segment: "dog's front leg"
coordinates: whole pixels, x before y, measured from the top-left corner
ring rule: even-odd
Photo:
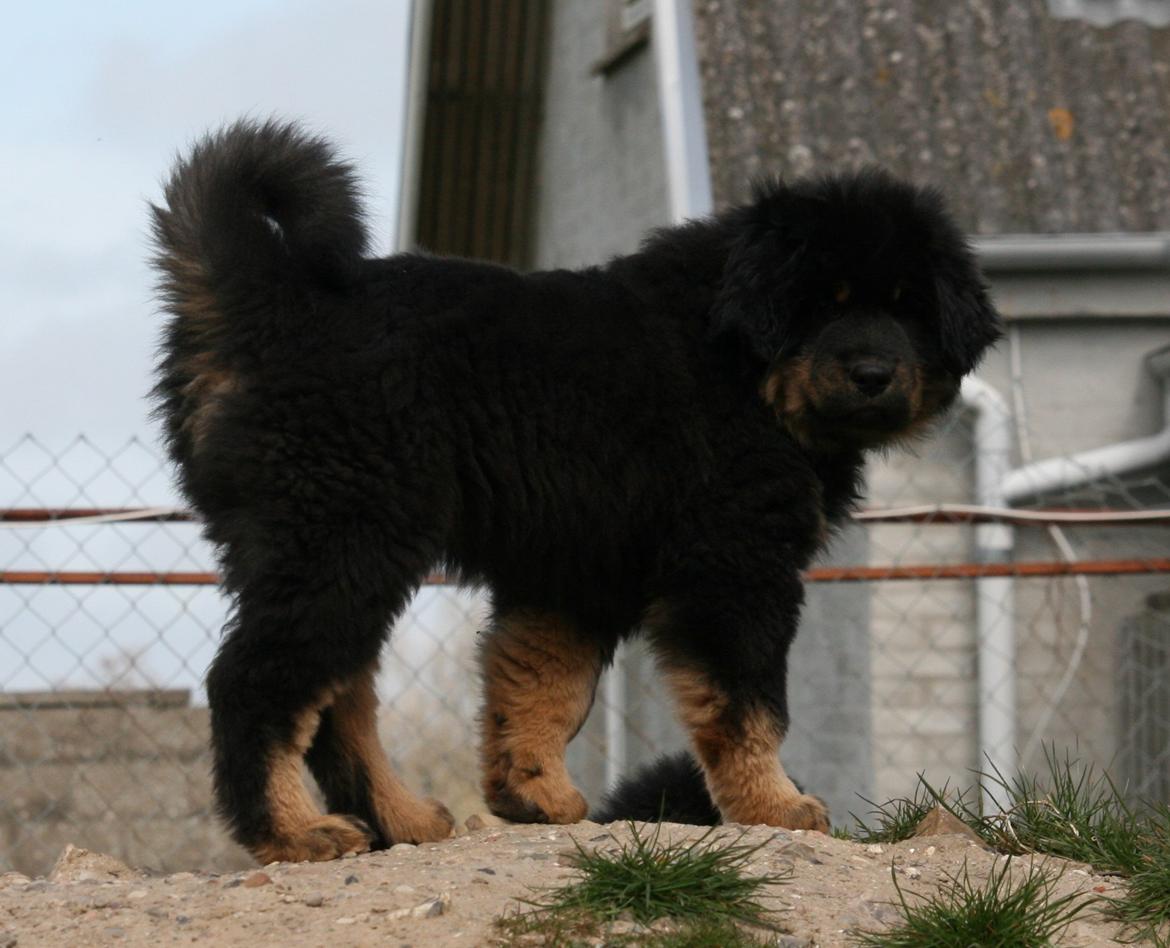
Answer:
[[[764,694],[747,689],[733,693],[715,683],[704,670],[683,664],[668,664],[664,669],[682,720],[690,735],[694,750],[703,769],[710,794],[725,821],[749,825],[764,824],[794,829],[829,830],[828,810],[818,797],[801,793],[782,767],[779,753],[787,722]]]

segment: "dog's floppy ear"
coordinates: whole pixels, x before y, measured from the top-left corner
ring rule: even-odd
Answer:
[[[805,245],[787,226],[785,207],[792,199],[788,190],[780,181],[756,181],[753,204],[739,209],[731,224],[735,235],[723,273],[721,287],[711,316],[711,334],[715,336],[727,334],[739,337],[755,356],[770,363],[784,346],[789,333],[790,305],[787,296]]]
[[[987,348],[1003,336],[1001,318],[989,297],[986,286],[972,259],[966,272],[939,274],[935,279],[937,296],[941,351],[948,369],[958,375],[965,375],[975,368]]]

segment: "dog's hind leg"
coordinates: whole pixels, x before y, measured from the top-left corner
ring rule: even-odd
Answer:
[[[378,704],[374,681],[375,665],[357,674],[337,694],[332,705],[322,712],[320,725],[306,756],[306,761],[332,812],[352,814],[364,821],[375,833],[371,848],[383,848],[398,842],[415,843],[446,838],[455,822],[446,807],[437,800],[420,798],[408,790],[391,768],[378,737],[376,712]]]
[[[214,782],[217,807],[237,840],[263,862],[329,859],[382,842],[397,829],[409,828],[406,837],[439,838],[447,836],[452,824],[442,807],[413,798],[394,780],[375,740],[372,673],[391,620],[402,610],[427,559],[420,550],[411,560],[417,570],[405,570],[406,553],[393,562],[372,543],[337,525],[327,532],[277,538],[268,543],[230,546],[225,561],[230,587],[236,592],[236,608],[231,627],[208,674],[207,689],[211,713]],[[331,804],[347,804],[344,811],[323,815],[317,810],[302,780],[302,760],[313,744],[324,714],[326,727],[315,761],[344,768],[323,782]],[[392,810],[405,814],[398,822],[389,818]],[[430,819],[415,819],[429,808]]]
[[[481,721],[481,752],[483,789],[489,809],[497,815],[518,822],[572,823],[584,818],[588,810],[585,799],[572,783],[564,762],[565,747],[582,726],[593,701],[599,674],[607,656],[599,644],[578,633],[571,625],[558,617],[534,611],[513,611],[498,617],[481,644],[480,658],[484,683],[484,702]]]

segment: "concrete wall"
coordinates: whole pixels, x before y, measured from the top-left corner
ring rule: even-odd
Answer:
[[[207,746],[208,720],[206,708],[189,708],[187,692],[60,692],[0,696],[0,870],[15,870],[32,875],[46,873],[67,843],[112,854],[132,865],[162,871],[198,868],[231,869],[251,864],[249,857],[225,836],[212,814]]]
[[[669,221],[655,71],[649,46],[637,51],[605,76],[593,75],[592,66],[605,52],[606,5],[557,0],[552,5],[543,127],[539,145],[533,262],[536,268],[577,266],[602,262],[610,256],[636,249],[644,232]]]

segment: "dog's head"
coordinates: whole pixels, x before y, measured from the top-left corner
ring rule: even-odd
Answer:
[[[912,434],[954,401],[961,377],[973,369],[986,349],[1001,335],[1000,322],[970,249],[935,191],[915,188],[875,169],[856,174],[758,186],[754,202],[730,213],[732,245],[712,319],[713,332],[737,336],[764,368],[763,394],[795,436],[808,445],[871,448]]]

